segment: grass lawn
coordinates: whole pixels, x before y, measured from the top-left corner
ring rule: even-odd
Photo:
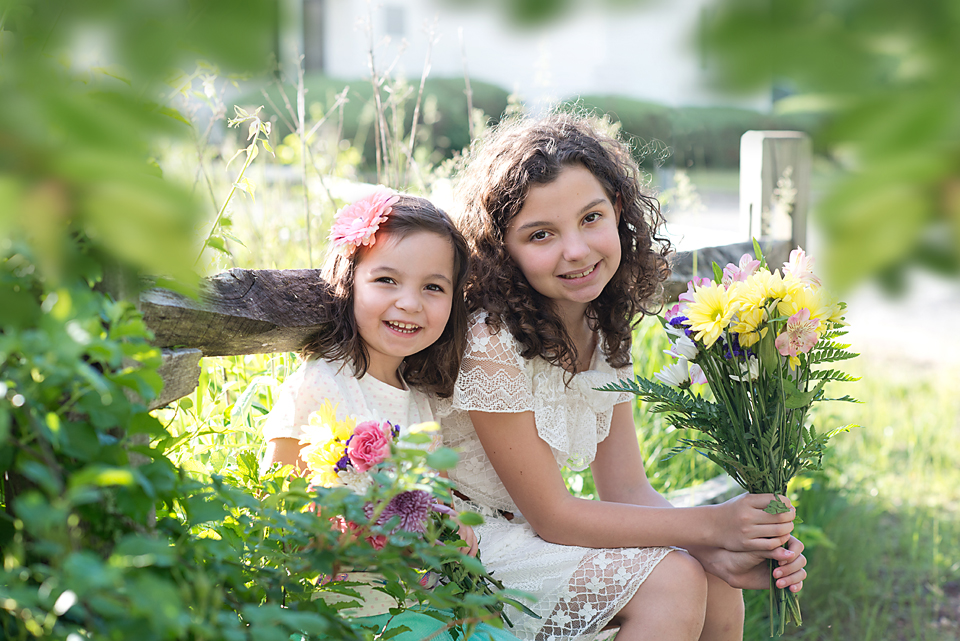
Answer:
[[[853,422],[863,425],[837,437],[825,457],[823,473],[799,482],[794,498],[804,522],[798,532],[807,545],[809,576],[803,591],[804,627],[790,631],[786,639],[878,641],[948,640],[960,637],[960,412],[960,398],[956,393],[960,372],[954,367],[923,368],[857,359],[848,370],[864,378],[861,382],[844,386],[864,404],[825,404],[816,419],[824,427]],[[758,594],[748,595],[748,639],[766,639],[764,622],[765,604]]]

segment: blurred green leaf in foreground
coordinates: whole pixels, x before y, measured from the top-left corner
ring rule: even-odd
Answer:
[[[276,35],[276,3],[272,0],[197,0],[182,2],[0,0],[0,239],[25,238],[38,250],[39,268],[52,279],[78,273],[75,239],[82,238],[93,255],[147,273],[168,275],[189,283],[199,210],[187,186],[164,180],[149,148],[157,136],[188,136],[189,130],[183,118],[168,104],[177,90],[162,82],[178,67],[204,59],[231,71],[258,72],[266,68]]]
[[[920,0],[914,3],[889,0],[720,0],[712,5],[704,46],[722,85],[739,90],[784,84],[793,94],[777,103],[777,109],[827,112],[827,125],[820,135],[850,171],[832,186],[817,209],[827,245],[824,260],[836,287],[847,287],[865,278],[878,275],[887,285],[897,287],[906,268],[918,264],[947,274],[960,272],[960,75],[955,68],[960,56],[960,4],[953,0]]]

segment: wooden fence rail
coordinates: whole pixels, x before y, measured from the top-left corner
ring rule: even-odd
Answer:
[[[319,270],[253,270],[233,269],[203,280],[196,299],[165,289],[156,288],[145,291],[140,297],[140,308],[147,324],[155,334],[155,345],[163,349],[164,363],[160,371],[165,383],[163,392],[151,407],[161,407],[191,393],[199,383],[199,357],[299,351],[309,337],[321,328],[320,298],[322,281]],[[747,242],[697,250],[698,276],[712,276],[712,263],[737,262],[743,253],[752,251],[752,243]],[[686,283],[692,276],[693,253],[685,252],[673,256],[673,277],[664,285],[664,302],[671,302],[686,289]],[[791,247],[791,241],[770,241],[761,244],[770,264],[778,265],[786,259]]]

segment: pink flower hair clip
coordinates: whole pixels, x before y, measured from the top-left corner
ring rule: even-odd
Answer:
[[[343,256],[350,258],[360,246],[373,246],[376,241],[375,235],[381,223],[385,222],[392,210],[392,206],[399,200],[399,195],[385,188],[378,188],[374,193],[343,208],[337,212],[328,238]]]

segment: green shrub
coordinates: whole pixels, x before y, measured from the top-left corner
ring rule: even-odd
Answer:
[[[718,168],[739,168],[740,137],[748,130],[798,130],[812,133],[819,124],[819,118],[805,114],[778,115],[762,113],[746,109],[725,107],[668,107],[618,96],[584,96],[575,103],[569,103],[608,114],[614,122],[620,122],[623,131],[634,139],[636,156],[648,170],[660,164],[670,164],[679,167]]]

